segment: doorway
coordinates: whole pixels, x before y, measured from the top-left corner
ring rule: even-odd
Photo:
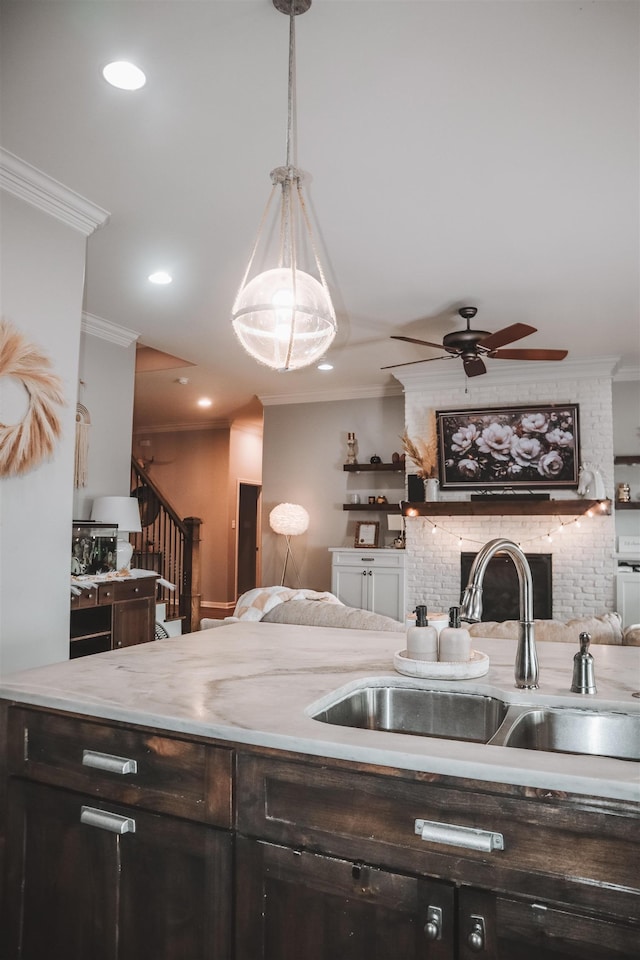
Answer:
[[[261,485],[242,481],[239,484],[238,507],[237,552],[237,566],[236,585],[238,597],[257,586],[260,578],[260,557],[258,533],[261,491]]]

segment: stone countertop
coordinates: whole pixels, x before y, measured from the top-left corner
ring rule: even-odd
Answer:
[[[587,697],[570,693],[574,646],[560,643],[539,643],[540,687],[537,691],[516,690],[513,678],[515,641],[474,638],[474,648],[490,656],[490,672],[475,680],[417,680],[398,674],[393,667],[393,656],[402,644],[403,634],[240,621],[200,632],[42,667],[5,677],[0,683],[0,696],[9,700],[240,744],[275,748],[304,754],[494,782],[640,802],[640,763],[605,758],[552,753],[336,726],[312,720],[310,713],[330,702],[333,691],[358,687],[364,678],[378,685],[386,683],[496,695],[511,703],[560,705],[580,709],[640,713],[640,700],[631,696],[640,689],[640,648],[592,645],[598,693]]]

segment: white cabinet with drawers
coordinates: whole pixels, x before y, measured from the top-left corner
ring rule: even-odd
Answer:
[[[405,589],[405,551],[395,549],[329,548],[332,555],[332,592],[346,605],[371,611],[404,622],[406,614]]]

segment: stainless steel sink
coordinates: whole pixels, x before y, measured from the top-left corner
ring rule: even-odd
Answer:
[[[312,715],[315,720],[335,725],[486,743],[497,731],[507,712],[507,706],[499,699],[478,694],[455,693],[395,686],[365,686],[352,692]]]
[[[437,690],[388,684],[380,686],[365,685],[349,692],[336,691],[335,699],[326,706],[311,712],[312,718],[323,723],[348,727],[483,743],[495,746],[608,757],[640,762],[640,714],[601,713],[595,710],[580,710],[569,707],[535,707],[519,704],[509,705],[498,698],[480,694]]]
[[[630,715],[563,709],[542,708],[523,710],[500,738],[501,744],[508,747],[609,757],[627,760],[640,761],[640,714]]]

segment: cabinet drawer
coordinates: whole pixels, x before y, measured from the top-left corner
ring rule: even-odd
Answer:
[[[640,883],[636,866],[640,859],[639,805],[624,803],[603,802],[540,791],[492,790],[492,785],[472,783],[468,789],[451,787],[436,775],[384,775],[330,768],[318,761],[302,762],[279,761],[246,754],[239,757],[237,790],[244,800],[238,811],[238,827],[243,833],[291,845],[356,859],[397,870],[405,870],[445,880],[536,896],[542,887],[549,899],[565,900],[599,910],[606,909],[603,902],[611,894],[612,912],[636,909]],[[473,849],[475,830],[503,836],[503,849]],[[425,840],[416,829],[416,820],[435,824]],[[446,836],[434,838],[444,828]]]
[[[71,610],[81,609],[94,606],[98,603],[98,592],[96,588],[89,590],[82,590],[80,594],[78,595],[71,594],[70,603]]]
[[[98,602],[102,604],[136,599],[155,596],[156,586],[156,577],[144,577],[118,581],[111,581],[101,584],[98,589]]]
[[[349,566],[367,567],[404,568],[405,556],[401,551],[370,549],[363,550],[334,552],[332,561],[334,566],[338,565]]]
[[[232,750],[144,731],[13,706],[9,712],[9,770],[11,774],[162,812],[171,813],[194,820],[229,827],[232,821]]]

